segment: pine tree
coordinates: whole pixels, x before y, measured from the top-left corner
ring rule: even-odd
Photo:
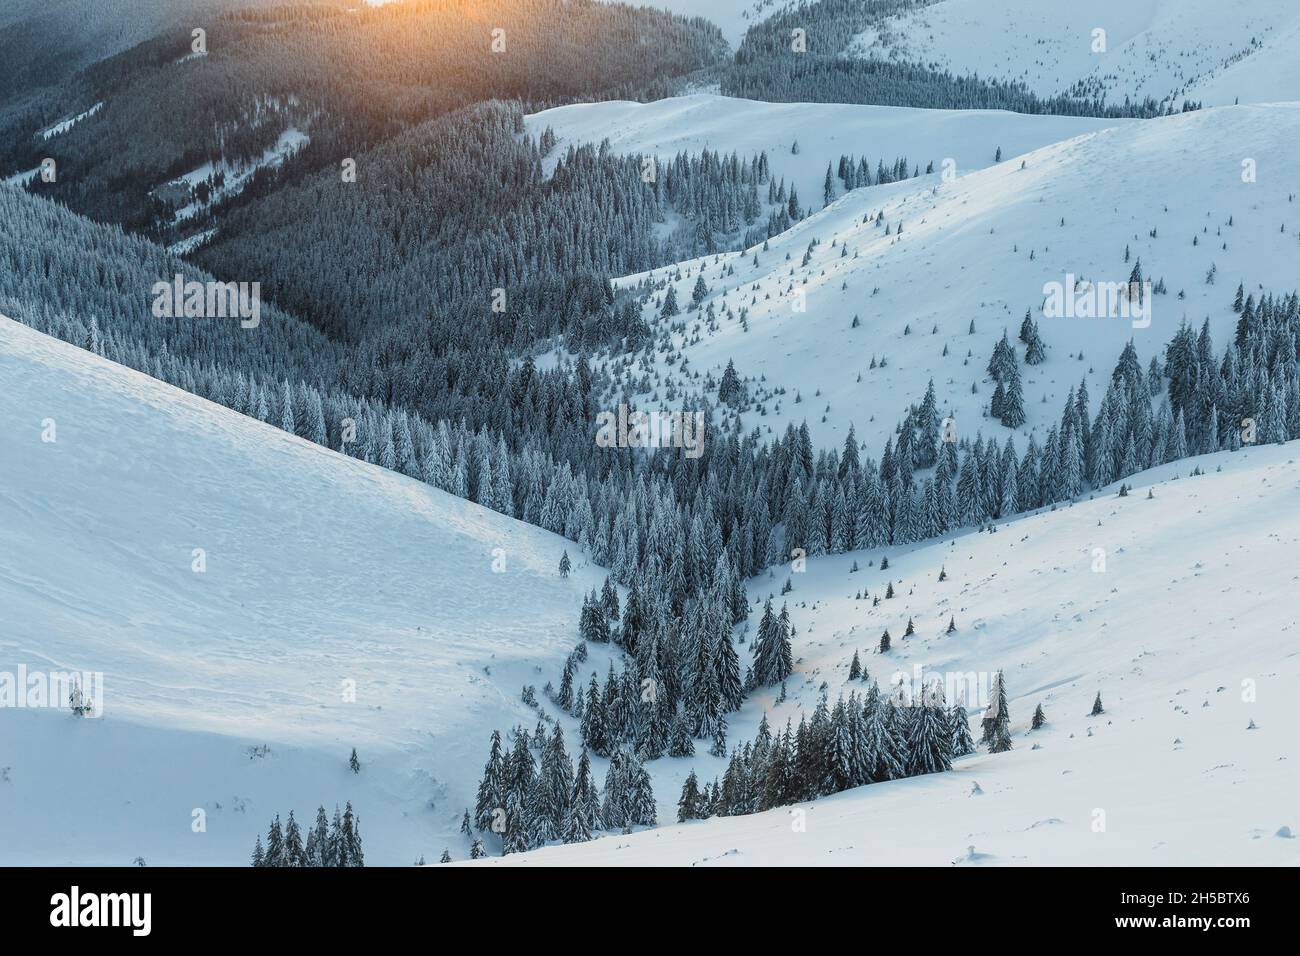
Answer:
[[[561,839],[572,808],[574,782],[574,768],[565,750],[562,727],[556,722],[549,740],[545,742],[540,773],[532,811],[535,817],[533,828],[539,844]]]
[[[685,782],[678,803],[678,822],[684,822],[700,818],[700,808],[701,796],[698,786],[698,780],[693,769]]]
[[[968,715],[961,703],[957,701],[949,711],[949,722],[951,730],[952,754],[954,758],[969,755],[975,751],[975,743],[970,733]]]
[[[751,678],[754,686],[764,686],[779,683],[789,676],[793,669],[788,610],[784,605],[779,616],[773,616],[771,599],[766,604],[753,646],[754,662],[751,671]]]
[[[992,704],[984,719],[985,723],[985,735],[991,753],[1000,753],[1012,749],[1009,727],[1009,713],[1003,673],[999,670],[995,676],[992,691]]]
[[[888,629],[885,629],[880,640],[879,647],[880,653],[886,653],[890,651],[891,645],[891,638]]]
[[[1094,701],[1090,715],[1095,717],[1104,713],[1104,711],[1101,700],[1100,693],[1098,692]]]
[[[596,675],[593,673],[590,678],[585,706],[580,727],[583,743],[586,748],[599,755],[606,755],[609,751],[612,736],[607,732],[605,708],[603,699],[597,685]]]
[[[680,310],[678,305],[674,286],[669,283],[665,296],[661,312],[661,316],[666,317],[676,316]]]
[[[1036,707],[1032,717],[1031,725],[1031,729],[1036,730],[1040,728],[1046,721],[1045,715],[1040,702]]]
[[[692,295],[692,302],[694,306],[698,308],[699,306],[708,295],[709,291],[704,281],[703,272],[701,271],[697,278]]]
[[[675,710],[669,728],[668,753],[669,757],[688,757],[694,755],[694,743],[688,730],[685,714],[681,708]]]
[[[733,361],[729,360],[722,376],[718,391],[718,399],[720,403],[730,405],[738,405],[742,398],[742,388],[738,374],[735,369]]]
[[[572,567],[572,563],[567,553],[567,548],[563,553],[559,563],[559,573],[562,578],[567,578]]]
[[[349,766],[354,774],[359,774],[360,766],[356,749],[353,747],[349,760]]]
[[[923,691],[923,701],[920,706],[912,708],[913,712],[908,731],[908,775],[916,775],[941,772],[950,770],[954,746],[951,724],[944,704],[941,684],[937,691],[929,690]]]
[[[359,819],[354,812],[349,800],[345,806],[341,833],[344,851],[340,856],[340,866],[364,867],[364,857],[359,829]]]
[[[493,731],[489,756],[477,794],[474,821],[476,829],[481,832],[491,829],[498,809],[504,809],[505,798],[504,787],[504,764],[502,754],[501,736],[499,731]]]
[[[324,806],[319,805],[315,823],[309,835],[307,847],[308,856],[307,865],[313,867],[332,867],[336,864],[332,854],[329,833],[329,821]]]
[[[283,865],[294,867],[306,866],[306,857],[299,827],[291,810],[289,814],[284,834]]]
[[[869,763],[869,780],[877,782],[901,778],[905,772],[905,745],[898,732],[897,708],[891,699],[880,699],[878,688],[874,684],[868,693],[864,709],[863,719],[866,738],[864,747]]]
[[[278,814],[277,813],[269,829],[263,865],[269,867],[280,867],[290,865],[286,858],[283,832]]]
[[[850,666],[848,679],[852,681],[859,680],[862,676],[862,669],[858,651],[855,650]]]

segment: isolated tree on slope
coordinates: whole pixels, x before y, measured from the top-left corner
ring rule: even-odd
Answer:
[[[679,314],[680,309],[678,305],[674,286],[670,284],[667,289],[662,307],[661,314],[664,317],[670,317]]]
[[[708,295],[709,291],[704,279],[702,270],[697,279],[692,294],[692,302],[697,308]]]
[[[1040,702],[1036,707],[1031,720],[1031,729],[1036,730],[1040,728],[1046,721],[1045,715]]]
[[[720,403],[731,405],[737,404],[741,397],[741,386],[738,374],[735,369],[733,360],[729,360],[720,382],[718,393],[718,399]]]

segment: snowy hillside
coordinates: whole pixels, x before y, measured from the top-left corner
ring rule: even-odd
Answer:
[[[979,687],[998,668],[1005,671],[1014,748],[1006,754],[977,753],[954,762],[954,771],[868,786],[792,808],[672,826],[483,862],[488,865],[1297,865],[1299,758],[1292,726],[1292,693],[1300,679],[1297,632],[1295,549],[1300,545],[1300,447],[1295,442],[1184,461],[1135,476],[1133,493],[1121,499],[1112,487],[1090,501],[913,549],[864,552],[812,559],[787,596],[795,628],[795,668],[784,704],[770,692],[752,697],[731,722],[733,740],[750,740],[764,710],[775,732],[811,713],[823,687],[831,699],[866,685],[846,678],[851,657],[859,650],[867,673],[884,687],[899,673],[935,675]],[[674,800],[691,768],[705,781],[722,772],[723,761],[700,755],[654,765],[661,820],[675,820]],[[752,597],[777,591],[788,570],[749,583]],[[888,656],[873,651],[886,627],[895,638]],[[858,591],[881,597],[889,581],[897,596],[875,606]],[[1030,731],[1031,713],[1041,703],[1047,723]],[[979,735],[979,709],[971,708],[973,734]],[[1098,692],[1105,710],[1088,716]],[[916,635],[901,638],[910,617]]]
[[[1019,155],[1005,148],[1002,163],[945,181],[940,174],[851,191],[770,242],[771,247],[685,263],[650,277],[659,284],[671,276],[686,328],[671,337],[687,363],[659,351],[647,370],[652,390],[638,398],[651,407],[700,390],[711,373],[715,385],[730,359],[764,409],[748,411],[744,422],[777,432],[807,419],[816,447],[839,447],[852,423],[871,454],[877,454],[908,404],[917,402],[933,377],[942,414],[952,413],[963,436],[1002,428],[981,417],[991,398],[984,367],[1004,328],[1014,340],[1027,309],[1038,321],[1048,350],[1045,364],[1025,368],[1026,433],[1056,418],[1070,388],[1085,378],[1097,403],[1123,346],[1131,338],[1143,364],[1162,351],[1184,319],[1198,327],[1208,317],[1216,342],[1222,343],[1238,317],[1229,309],[1239,281],[1250,291],[1292,289],[1300,251],[1296,181],[1284,168],[1286,155],[1300,136],[1300,104],[1213,109],[1107,128]],[[1168,291],[1152,296],[1150,325],[1126,318],[1094,319],[1043,316],[1044,284],[1075,278],[1125,283],[1139,259],[1145,277]],[[686,311],[702,268],[708,292],[700,313]],[[658,333],[669,325],[656,317],[664,293],[659,289],[645,308]],[[951,151],[971,155],[997,147],[981,135],[978,149],[950,142]],[[706,328],[709,308],[717,315],[716,332]],[[634,286],[647,276],[631,276],[620,283]],[[862,146],[870,158],[882,147]]]
[[[140,855],[150,864],[242,864],[274,814],[314,817],[316,807],[354,802],[371,864],[407,865],[450,844],[474,786],[490,729],[529,719],[519,689],[556,670],[573,643],[581,595],[601,578],[580,566],[566,582],[555,572],[562,551],[572,543],[388,471],[344,457],[0,317],[0,418],[5,422],[7,451],[0,459],[0,672],[102,671],[102,719],[77,721],[66,709],[4,710],[0,722],[0,860],[4,864],[127,864]],[[206,810],[207,832],[191,830],[194,810]],[[354,746],[363,766],[357,777],[346,766]]]
[[[805,203],[820,199],[827,163],[835,164],[842,154],[866,155],[873,166],[881,158],[888,164],[901,155],[923,168],[932,160],[937,168],[950,157],[959,173],[992,165],[999,146],[1005,156],[1017,155],[1073,136],[1132,121],[1022,114],[987,110],[949,111],[848,104],[769,103],[709,94],[696,94],[644,103],[613,101],[562,106],[528,116],[525,130],[535,137],[550,127],[559,140],[548,160],[551,169],[568,146],[609,140],[611,149],[620,154],[652,154],[666,162],[680,152],[695,154],[705,149],[727,153],[736,152],[743,160],[766,151],[774,176],[796,186]]]
[[[1177,108],[1185,98],[1211,106],[1295,100],[1300,94],[1300,62],[1294,54],[1300,34],[1300,9],[1290,0],[1258,0],[1244,5],[1214,0],[1096,0],[1084,7],[1066,0],[942,0],[891,19],[859,36],[850,49],[859,56],[922,63],[954,72],[1020,82],[1041,97],[1070,92],[1078,85],[1086,95],[1104,94],[1108,102],[1172,99]]]

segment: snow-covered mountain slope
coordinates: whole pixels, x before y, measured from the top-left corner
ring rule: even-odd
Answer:
[[[942,414],[952,412],[961,435],[1005,429],[982,416],[992,393],[984,369],[1004,328],[1014,340],[1027,309],[1037,318],[1049,351],[1045,364],[1023,368],[1027,432],[1058,419],[1068,390],[1086,377],[1095,408],[1125,343],[1132,338],[1143,364],[1162,351],[1184,318],[1197,326],[1208,317],[1219,349],[1237,320],[1229,305],[1239,281],[1251,292],[1293,290],[1300,253],[1300,206],[1287,158],[1300,138],[1300,103],[1205,110],[1100,130],[1032,151],[945,183],[940,174],[851,192],[769,242],[771,248],[696,260],[655,274],[656,283],[672,277],[686,330],[673,336],[688,365],[656,355],[643,405],[658,407],[700,388],[710,372],[715,383],[730,359],[766,408],[746,413],[746,425],[777,430],[807,420],[819,447],[840,447],[851,423],[876,456],[909,403],[918,402],[933,377]],[[1130,318],[1052,318],[1042,315],[1045,283],[1066,283],[1068,274],[1097,282],[1125,283],[1139,258],[1145,278],[1164,281],[1168,293],[1153,295],[1149,327],[1136,327]],[[685,311],[701,269],[719,321],[711,333],[702,314]],[[650,320],[663,296],[659,290],[646,306]],[[629,286],[647,278],[641,274],[620,281]]]
[[[1079,83],[1088,95],[1104,94],[1109,103],[1150,98],[1199,101],[1208,106],[1295,100],[1300,94],[1300,62],[1294,54],[1300,34],[1300,8],[1291,0],[1260,0],[1247,4],[1226,4],[1218,0],[1097,0],[1084,6],[1067,0],[943,0],[892,18],[856,38],[850,49],[855,55],[921,63],[952,71],[1019,82],[1043,97],[1071,92]]]
[[[581,567],[566,581],[555,570],[568,542],[401,476],[332,452],[0,317],[0,417],[5,435],[0,474],[0,673],[103,672],[102,719],[77,720],[67,709],[0,709],[0,864],[128,864],[138,855],[151,864],[241,864],[274,814],[306,816],[351,799],[359,815],[369,863],[403,865],[461,844],[455,833],[463,807],[471,802],[491,730],[530,719],[519,689],[555,674],[574,643],[582,594],[602,578]],[[194,810],[206,810],[206,833],[191,832]],[[357,777],[346,766],[354,746],[363,766]],[[207,569],[196,574],[196,549]]]
[[[955,762],[953,772],[867,786],[790,809],[671,826],[484,862],[488,865],[962,865],[1295,865],[1300,862],[1300,815],[1293,796],[1300,788],[1300,753],[1293,730],[1294,690],[1300,683],[1295,551],[1300,545],[1300,443],[1190,459],[1133,476],[1134,492],[1121,499],[1113,486],[1091,500],[909,550],[888,549],[889,569],[881,572],[879,550],[812,559],[805,573],[790,574],[795,666],[783,704],[770,691],[752,698],[730,721],[732,743],[751,739],[763,710],[775,730],[811,712],[824,688],[830,699],[866,685],[846,678],[855,649],[870,676],[886,688],[899,673],[911,682],[916,671],[984,689],[995,670],[1005,672],[1014,750],[994,756],[983,750]],[[664,822],[690,769],[710,781],[722,762],[702,756],[655,763],[655,788]],[[750,583],[751,597],[778,591],[784,571]],[[858,591],[881,597],[891,580],[897,597],[873,605]],[[895,640],[887,656],[874,651],[886,627]],[[1032,732],[1029,718],[1040,703],[1048,723]],[[971,708],[973,734],[979,736],[979,708]],[[1088,716],[1099,692],[1105,713]],[[909,617],[917,633],[902,638]]]
[[[1084,117],[1029,115],[987,110],[949,111],[850,104],[771,103],[709,94],[696,94],[643,103],[616,101],[567,105],[527,116],[526,131],[535,138],[550,127],[559,140],[549,159],[551,168],[569,144],[609,142],[611,149],[620,154],[652,154],[667,161],[680,152],[695,154],[707,149],[724,153],[736,152],[743,160],[766,151],[774,176],[796,186],[803,203],[820,203],[827,164],[837,165],[840,155],[866,156],[874,173],[878,159],[890,164],[900,155],[924,169],[931,160],[938,171],[945,159],[953,159],[958,174],[992,165],[999,147],[1005,156],[1016,155],[1081,134],[1128,122]]]

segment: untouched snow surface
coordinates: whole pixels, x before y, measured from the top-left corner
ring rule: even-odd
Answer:
[[[764,709],[775,731],[814,709],[824,681],[829,699],[867,685],[846,680],[855,648],[869,674],[886,687],[896,672],[975,680],[1005,671],[1014,747],[1008,754],[961,757],[952,772],[869,786],[810,803],[744,817],[718,818],[482,861],[486,865],[1300,865],[1300,843],[1284,834],[1300,829],[1300,755],[1294,731],[1294,698],[1299,676],[1296,550],[1300,544],[1300,442],[1186,460],[1134,476],[1134,493],[1119,499],[1113,487],[1091,500],[909,550],[892,549],[812,559],[786,597],[797,632],[788,701],[777,704],[774,688],[753,697],[729,720],[731,744],[751,739]],[[700,755],[654,765],[661,822],[673,821],[679,788],[692,767],[704,781],[722,773],[723,762]],[[778,591],[788,572],[748,582],[752,599]],[[897,596],[874,607],[858,590],[881,596],[891,580]],[[895,640],[888,656],[873,651],[886,627]],[[1041,702],[1048,724],[1031,732],[1030,716]],[[1099,691],[1105,713],[1088,716]],[[972,733],[979,737],[979,709],[972,707]],[[916,635],[901,638],[910,617]],[[950,616],[959,630],[945,634]]]
[[[1249,3],[1225,3],[1220,0],[1092,0],[1084,5],[1072,0],[943,0],[886,20],[884,25],[861,34],[850,48],[858,56],[923,63],[954,72],[1020,82],[1043,97],[1067,92],[1080,83],[1089,97],[1104,93],[1108,103],[1172,97],[1177,107],[1186,99],[1212,106],[1295,100],[1300,96],[1300,58],[1295,55],[1300,36],[1300,7],[1292,0],[1253,0]],[[1093,36],[1096,30],[1104,30],[1104,51]]]
[[[102,671],[104,716],[79,721],[66,709],[0,709],[0,863],[7,864],[179,864],[241,865],[275,813],[314,819],[316,807],[354,802],[370,864],[409,865],[422,855],[433,862],[445,845],[464,856],[456,829],[482,769],[491,730],[537,720],[519,701],[520,687],[552,678],[575,643],[582,595],[604,577],[583,566],[571,542],[282,432],[0,317],[0,412],[6,447],[0,465],[0,672]],[[579,568],[566,581],[555,570],[566,546]],[[353,746],[364,766],[357,777],[346,766]],[[195,548],[205,549],[206,572],[192,571]],[[504,549],[505,573],[491,571],[496,548]],[[192,831],[195,810],[206,812],[206,832]],[[346,681],[355,682],[355,702],[345,701]],[[55,442],[41,440],[53,423]]]

